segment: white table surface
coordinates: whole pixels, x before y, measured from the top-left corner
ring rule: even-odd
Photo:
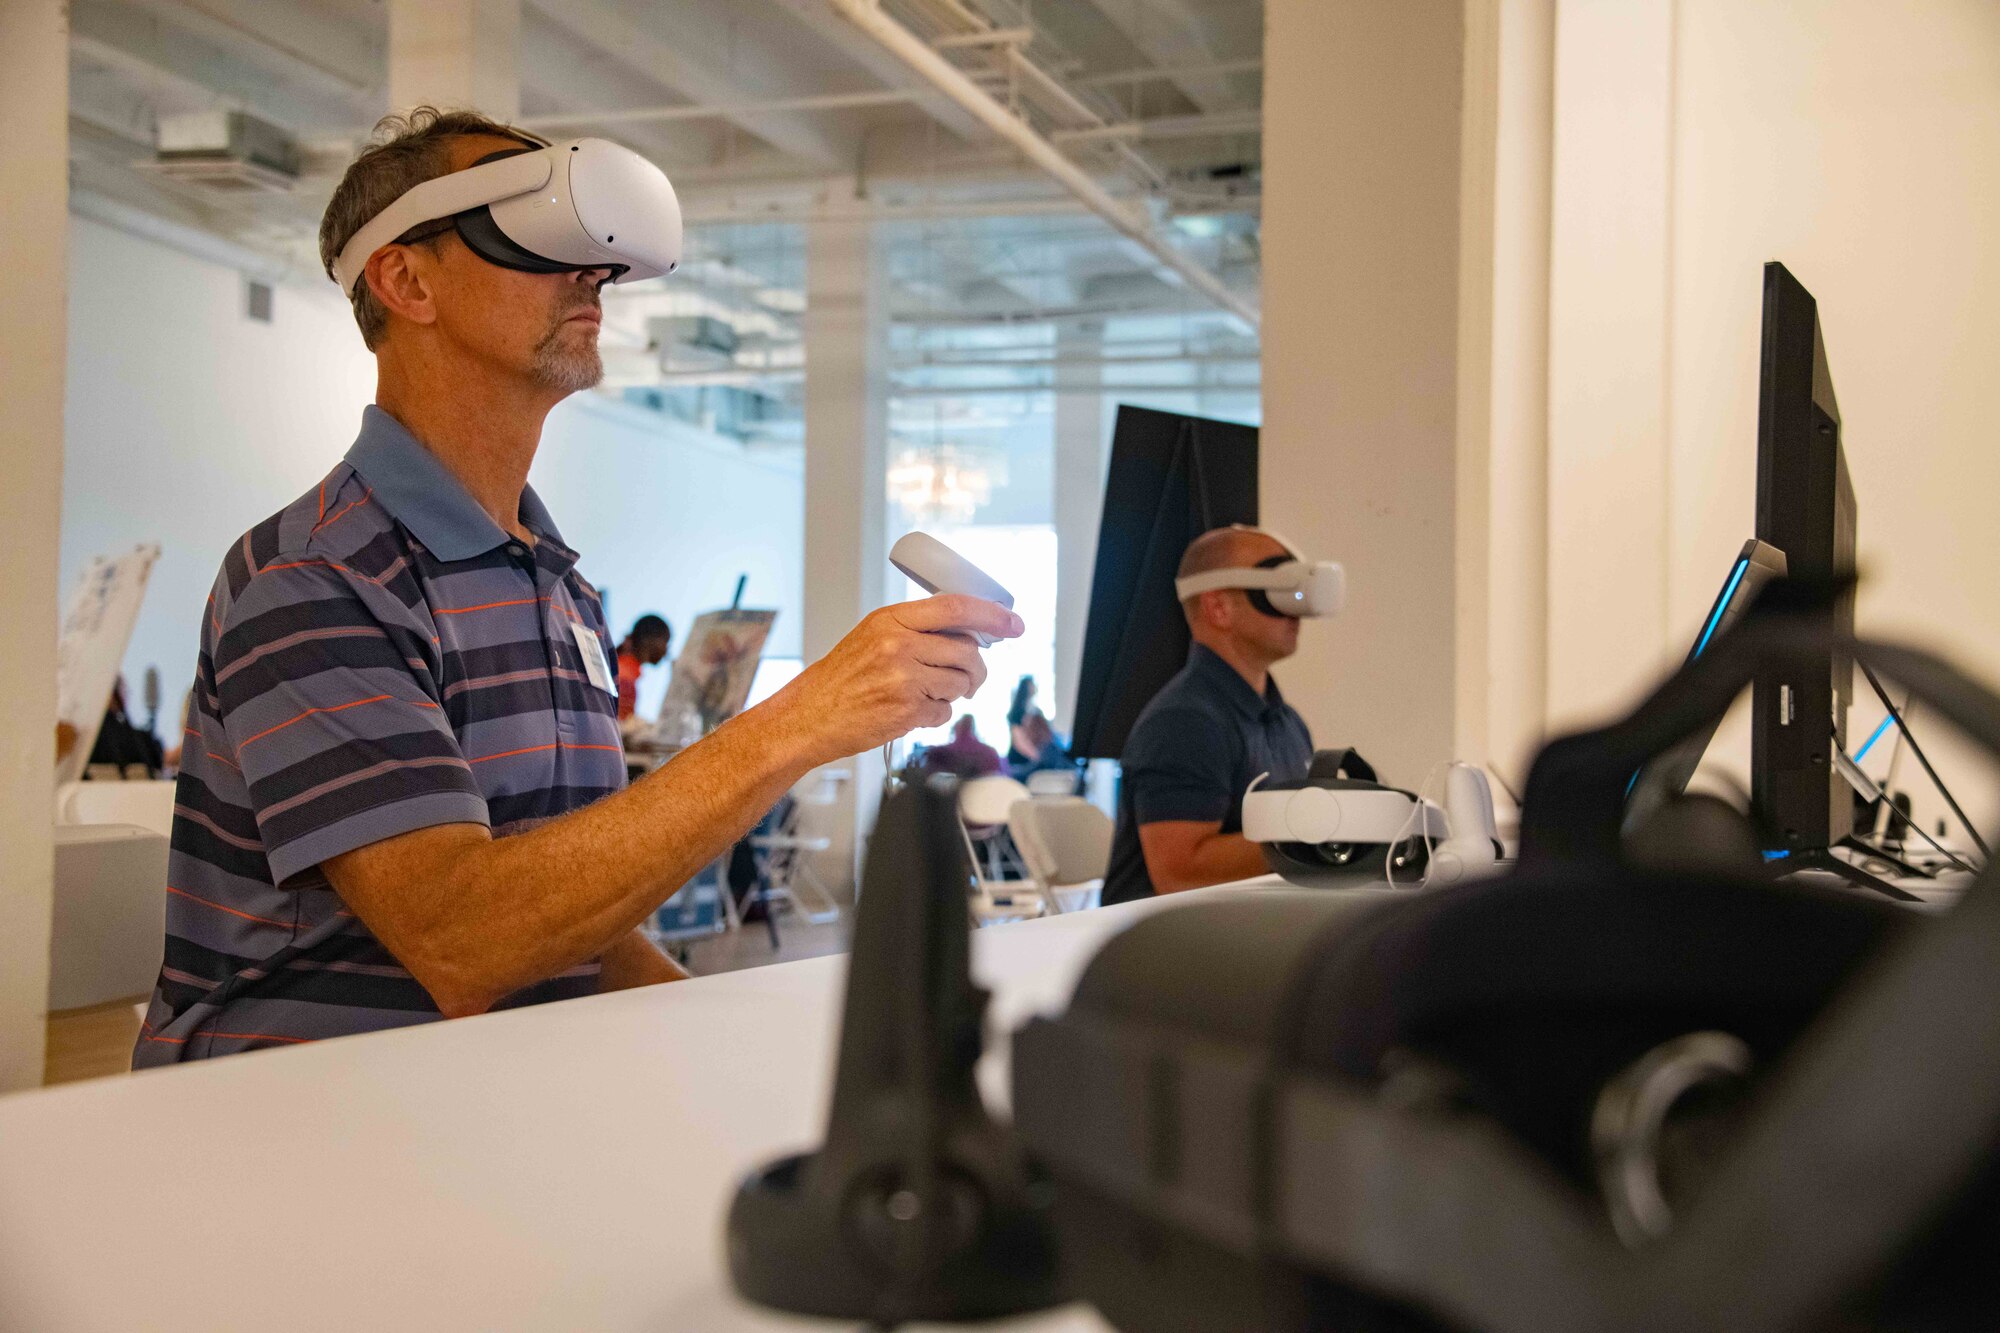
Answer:
[[[735,1298],[723,1266],[723,1221],[738,1178],[772,1156],[815,1144],[823,1135],[847,960],[827,957],[399,1031],[238,1056],[0,1098],[0,1330],[71,1330],[700,1330],[704,1333],[829,1327],[757,1311]],[[994,991],[988,1033],[1010,1031],[1032,1013],[1060,1009],[1098,943],[1161,904],[1151,901],[976,931],[974,975]],[[1007,1324],[1023,1333],[1098,1333],[1108,1327],[1085,1307]],[[1004,1052],[991,1053],[979,1072],[990,1103],[1004,1106]]]

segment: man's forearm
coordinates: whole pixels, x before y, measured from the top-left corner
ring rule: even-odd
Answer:
[[[1156,868],[1150,855],[1147,859],[1149,875],[1158,893],[1172,893],[1260,876],[1268,872],[1268,866],[1260,848],[1241,835],[1216,833],[1201,840],[1183,854]]]
[[[615,941],[602,952],[598,988],[599,993],[636,988],[687,979],[691,974],[660,950],[637,929]]]
[[[507,994],[601,954],[635,928],[659,903],[732,844],[800,778],[816,760],[784,712],[766,705],[730,722],[625,791],[512,838],[492,839],[462,825],[458,837],[438,840],[426,864],[411,866],[396,913],[371,912],[364,901],[355,908],[448,1014],[480,1013]],[[370,854],[366,848],[328,863],[329,876],[345,895],[349,878],[380,882],[381,875],[345,876],[342,863]]]

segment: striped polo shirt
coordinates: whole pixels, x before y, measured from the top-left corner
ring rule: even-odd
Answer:
[[[320,863],[347,851],[432,825],[475,822],[504,837],[620,790],[626,781],[613,692],[593,683],[582,645],[590,639],[611,659],[601,604],[532,488],[524,490],[518,514],[534,545],[513,541],[441,463],[387,412],[370,405],[353,448],[316,489],[246,533],[225,558],[206,612],[176,794],[163,968],[134,1054],[136,1068],[439,1020],[433,1000],[332,890]],[[524,989],[502,1002],[509,1007],[591,993],[598,969],[594,961]]]

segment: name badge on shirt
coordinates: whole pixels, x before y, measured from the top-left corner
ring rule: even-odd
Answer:
[[[597,687],[616,697],[617,693],[616,679],[610,670],[604,656],[601,640],[595,632],[583,624],[572,622],[570,628],[581,655],[585,672],[590,682]]]

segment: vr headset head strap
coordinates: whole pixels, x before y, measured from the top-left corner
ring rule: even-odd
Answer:
[[[1292,567],[1300,562],[1286,556],[1280,565],[1251,568],[1232,568],[1213,570],[1176,580],[1176,591],[1182,601],[1204,592],[1235,589],[1248,590],[1290,588],[1299,584],[1299,575]]]
[[[551,149],[539,149],[508,155],[426,181],[410,189],[356,232],[343,248],[334,265],[335,279],[351,299],[371,255],[415,226],[479,208],[547,186],[554,168]]]

